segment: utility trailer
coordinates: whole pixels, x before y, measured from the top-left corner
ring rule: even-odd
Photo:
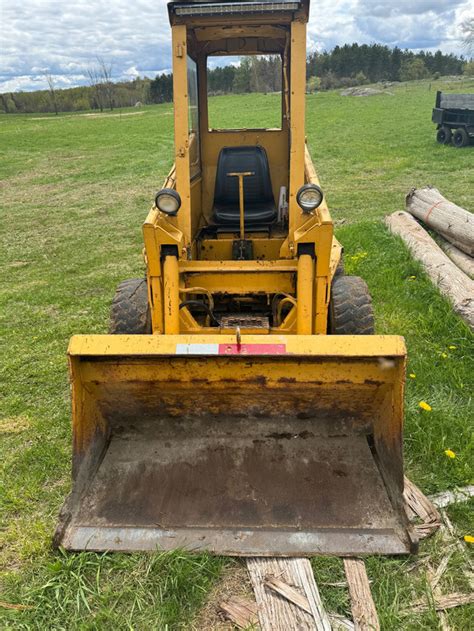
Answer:
[[[445,94],[438,90],[437,94],[435,107],[433,110],[432,121],[437,124],[437,141],[442,144],[452,144],[456,147],[461,148],[469,145],[474,137],[474,94]]]

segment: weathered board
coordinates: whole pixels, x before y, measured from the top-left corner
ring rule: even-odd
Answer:
[[[467,109],[474,110],[474,94],[453,94],[441,93],[439,104],[439,107],[443,109]]]

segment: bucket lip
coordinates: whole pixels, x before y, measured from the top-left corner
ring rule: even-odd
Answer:
[[[179,356],[188,357],[225,355],[235,357],[261,356],[272,357],[326,357],[363,359],[364,358],[405,358],[407,353],[404,338],[400,336],[390,335],[369,335],[365,336],[347,335],[242,335],[240,344],[236,345],[236,336],[227,334],[205,335],[95,335],[74,335],[69,342],[68,353],[69,357],[109,357],[126,356],[135,357],[158,356]]]

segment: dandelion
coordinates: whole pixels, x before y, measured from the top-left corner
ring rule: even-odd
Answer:
[[[416,374],[414,373],[410,373],[409,376],[411,379],[415,379],[416,378]]]
[[[416,276],[413,275],[409,277],[409,280],[416,280]]]
[[[465,535],[464,538],[463,538],[466,543],[469,543],[474,544],[474,536],[469,535]]]
[[[420,401],[419,403],[419,407],[423,410],[429,412],[433,411],[432,410],[432,408],[427,402],[423,401]]]
[[[455,345],[451,345],[447,348],[449,348],[449,350],[456,350],[457,348]]]
[[[441,352],[441,356],[444,360],[445,359],[448,357],[448,354],[444,352],[442,354]]]
[[[457,458],[455,452],[450,449],[446,449],[444,452],[447,457],[451,459]]]

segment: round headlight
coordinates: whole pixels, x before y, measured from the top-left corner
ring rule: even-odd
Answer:
[[[158,209],[164,213],[168,215],[176,215],[181,205],[181,200],[180,196],[178,192],[172,189],[163,189],[157,193],[155,199],[155,203]]]
[[[297,203],[305,213],[309,213],[319,207],[323,200],[324,194],[320,187],[314,184],[306,184],[300,188],[297,194]]]

